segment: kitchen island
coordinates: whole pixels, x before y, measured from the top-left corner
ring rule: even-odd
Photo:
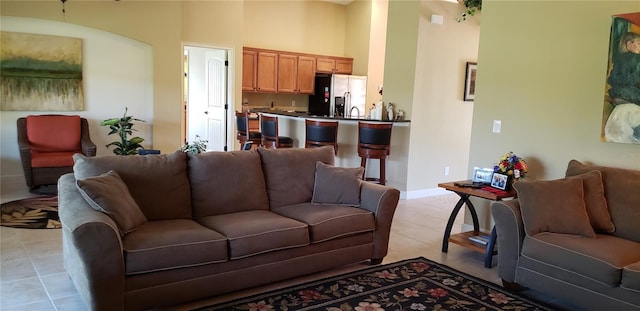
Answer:
[[[252,113],[271,115],[278,117],[279,136],[290,136],[293,140],[293,147],[304,148],[305,144],[305,119],[309,119],[331,121],[338,121],[338,151],[335,165],[342,167],[356,167],[360,166],[360,159],[357,152],[358,138],[358,122],[385,123],[393,123],[391,142],[391,153],[387,160],[387,180],[389,184],[398,186],[395,172],[407,164],[399,159],[406,159],[406,154],[399,154],[404,148],[394,148],[394,146],[407,145],[409,140],[410,120],[385,121],[366,119],[359,119],[353,118],[310,115],[305,111],[290,111],[263,109],[251,109]],[[378,160],[369,160],[367,166],[366,175],[375,177],[379,176],[379,169]]]

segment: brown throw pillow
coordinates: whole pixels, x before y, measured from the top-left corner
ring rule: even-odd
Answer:
[[[584,191],[584,199],[588,216],[589,216],[590,222],[595,231],[600,232],[605,232],[610,233],[615,231],[615,226],[612,220],[604,193],[604,186],[602,180],[602,175],[600,171],[595,170],[590,172],[573,176],[567,178],[577,178],[582,179]]]
[[[521,209],[525,232],[531,236],[541,232],[550,232],[563,234],[578,235],[590,238],[595,238],[595,233],[591,225],[585,206],[583,184],[582,179],[576,178],[566,178],[557,180],[543,181],[520,182],[513,184],[517,191]]]
[[[364,172],[364,168],[360,167],[356,168],[350,168],[334,167],[319,161],[316,164],[315,180],[312,203],[317,204],[331,204],[355,206],[360,206],[360,185]]]
[[[139,226],[147,222],[146,218],[135,201],[131,196],[126,185],[116,171],[111,170],[106,173],[99,176],[77,180],[76,184],[81,193],[94,210],[105,213],[111,217],[117,225],[122,236],[134,230]]]

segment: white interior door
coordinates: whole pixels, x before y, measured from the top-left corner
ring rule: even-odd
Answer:
[[[227,97],[227,50],[185,46],[185,50],[188,55],[187,137],[190,142],[194,141],[197,134],[200,138],[208,141],[207,151],[226,151],[227,123],[226,117]]]

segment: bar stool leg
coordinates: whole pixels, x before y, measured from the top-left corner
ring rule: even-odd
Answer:
[[[360,166],[364,168],[365,168],[365,172],[366,170],[366,158],[362,157],[361,158],[361,162]]]
[[[381,158],[380,160],[379,158],[380,164],[380,176],[379,183],[382,185],[386,185],[386,160],[385,158]]]

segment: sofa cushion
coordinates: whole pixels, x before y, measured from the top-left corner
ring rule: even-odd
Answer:
[[[315,180],[314,183],[313,194],[311,202],[318,204],[340,204],[352,206],[360,206],[360,186],[364,172],[364,167],[352,168],[335,167],[319,161],[316,164]]]
[[[640,291],[640,261],[635,263],[628,265],[623,268],[621,286],[627,289],[630,289],[636,291]]]
[[[204,226],[210,228],[225,235],[228,239],[230,254],[230,259],[237,259],[271,251],[296,247],[304,246],[309,244],[309,234],[307,225],[296,220],[284,217],[269,211],[257,210],[203,217],[197,220]]]
[[[568,165],[566,173],[567,177],[585,173],[593,170],[597,170],[601,172],[604,186],[604,193],[607,200],[608,208],[615,227],[614,235],[640,242],[640,226],[637,225],[640,221],[640,195],[629,195],[637,193],[640,188],[640,171],[616,168],[594,165],[587,165],[575,160],[571,160]]]
[[[316,243],[345,236],[366,232],[370,232],[375,230],[375,222],[373,214],[366,210],[354,207],[339,205],[317,205],[309,203],[304,203],[300,204],[292,205],[277,208],[272,211],[277,214],[306,223],[309,227],[311,242]]]
[[[550,232],[585,236],[591,238],[595,238],[595,233],[590,223],[584,200],[584,194],[582,179],[564,179],[545,181],[527,181],[514,183],[520,202],[523,222],[527,235],[534,235],[541,232]]]
[[[96,177],[90,177],[76,181],[77,186],[83,196],[88,202],[92,208],[105,213],[111,217],[117,225],[122,236],[134,230],[139,226],[147,222],[146,218],[143,214],[135,201],[131,196],[126,185],[115,171],[111,170],[108,172]]]
[[[640,261],[640,243],[605,234],[598,234],[593,240],[582,237],[544,232],[531,236],[525,236],[522,248],[522,255],[546,264],[552,267],[589,278],[611,286],[619,286],[621,280],[622,268],[636,262]],[[544,274],[556,274],[545,271],[538,271]]]
[[[332,145],[318,148],[293,148],[271,149],[259,148],[258,151],[260,153],[271,209],[287,205],[310,202],[312,197],[314,183],[316,162],[320,161],[327,164],[333,165],[335,156]]]
[[[186,154],[178,151],[171,154],[136,156],[114,156],[86,157],[80,154],[73,155],[75,163],[73,168],[76,179],[82,179],[93,176],[98,176],[111,170],[115,170],[126,184],[129,191],[147,219],[151,221],[182,218],[191,219],[191,199],[189,182],[187,176]]]
[[[195,219],[206,216],[251,210],[269,210],[269,203],[259,154],[254,150],[249,151],[215,152],[208,152],[189,156],[188,166],[191,188],[193,215]]]
[[[611,233],[611,232],[615,231],[615,226],[612,221],[604,194],[604,187],[602,181],[602,175],[600,171],[595,170],[590,172],[569,177],[567,178],[579,178],[583,181],[584,199],[586,208],[591,224],[595,231]]]
[[[174,220],[153,221],[145,223],[136,230],[125,236],[122,241],[123,245],[126,271],[127,275],[194,266],[227,261],[228,259],[226,237],[219,233],[204,227],[192,220],[178,219]]]

